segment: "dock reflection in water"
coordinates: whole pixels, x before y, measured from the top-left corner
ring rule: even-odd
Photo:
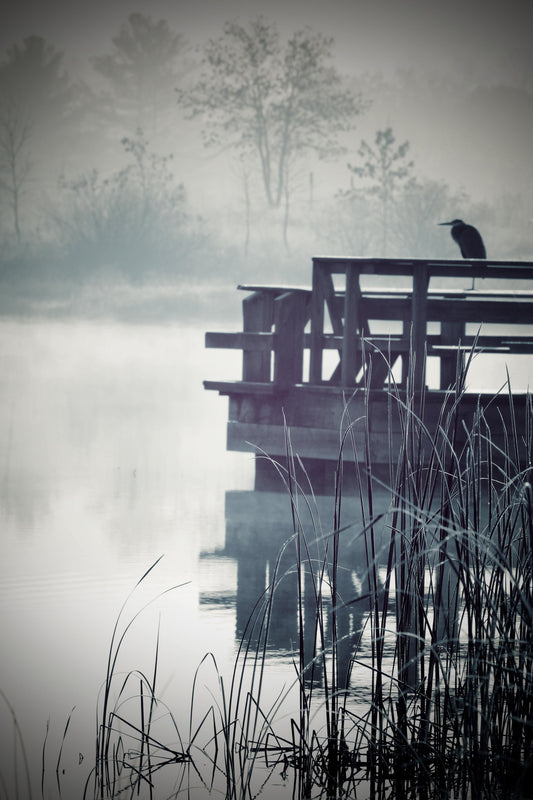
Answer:
[[[334,552],[333,530],[334,500],[333,496],[298,497],[299,537],[294,535],[291,501],[287,492],[232,491],[226,493],[226,541],[223,550],[202,554],[202,558],[218,562],[221,569],[229,560],[235,563],[235,594],[227,591],[227,584],[219,590],[200,591],[200,602],[203,609],[235,606],[235,634],[237,642],[243,641],[253,647],[257,644],[264,605],[271,583],[275,583],[266,653],[268,661],[294,659],[297,665],[301,617],[303,622],[304,664],[311,664],[315,650],[317,607],[317,593],[323,594],[325,646],[331,645],[331,581]],[[352,656],[360,644],[362,627],[369,610],[367,557],[361,505],[358,497],[343,498],[336,587],[338,599],[336,617],[340,684],[345,685]],[[380,519],[373,532],[378,564],[386,559],[388,540],[385,519]],[[378,507],[373,508],[375,517],[386,512],[390,504],[389,492],[377,492]],[[313,682],[320,683],[322,670],[314,670]],[[302,614],[298,602],[300,590],[302,595]],[[298,572],[298,547],[301,568]]]

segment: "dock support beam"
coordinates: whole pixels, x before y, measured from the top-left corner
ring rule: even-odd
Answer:
[[[304,330],[306,323],[306,309],[307,301],[304,294],[296,292],[287,292],[274,299],[274,323],[275,327],[274,350],[274,383],[282,389],[302,382],[303,375]]]
[[[413,269],[412,319],[412,345],[415,359],[414,370],[414,392],[421,392],[425,381],[426,342],[427,330],[427,294],[429,278],[425,264],[414,264]]]
[[[273,298],[269,293],[255,292],[243,299],[243,332],[270,332],[273,324]],[[260,382],[269,382],[271,378],[271,351],[245,351],[243,353],[243,381]]]
[[[341,377],[342,386],[347,387],[354,386],[358,369],[358,338],[361,334],[360,315],[360,270],[357,264],[348,264],[346,274],[346,284],[344,302],[344,326]]]

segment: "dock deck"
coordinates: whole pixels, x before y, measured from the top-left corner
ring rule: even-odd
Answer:
[[[473,416],[481,409],[495,441],[506,439],[506,425],[517,425],[522,437],[530,435],[527,422],[530,399],[527,394],[466,394],[456,382],[472,353],[518,355],[530,360],[533,356],[533,262],[381,259],[314,257],[311,287],[255,285],[238,286],[246,294],[243,300],[243,331],[232,333],[206,332],[206,347],[243,350],[242,381],[204,381],[205,388],[229,397],[227,449],[263,453],[280,459],[286,455],[286,429],[290,429],[291,447],[303,460],[311,476],[331,472],[337,462],[343,435],[350,429],[350,443],[342,449],[345,461],[363,461],[370,446],[374,464],[388,464],[393,456],[402,423],[393,407],[420,398],[424,422],[430,430],[438,423],[444,404],[453,404],[460,395],[458,410],[458,444],[465,443]],[[439,359],[439,386],[426,390],[426,366],[428,356]],[[490,279],[490,288],[470,290],[456,287],[461,281]],[[265,468],[257,461],[257,475],[259,484]]]

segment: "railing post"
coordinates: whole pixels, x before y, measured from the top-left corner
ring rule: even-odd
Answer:
[[[412,345],[415,359],[414,372],[414,388],[416,392],[422,391],[425,379],[426,338],[427,334],[427,292],[429,280],[426,264],[413,264],[412,321]]]
[[[409,350],[402,353],[401,381],[401,385],[404,389],[407,385],[410,366],[410,354]],[[411,331],[411,326],[408,319],[402,319],[402,338],[406,341],[410,341]]]
[[[441,355],[440,364],[440,389],[447,389],[455,384],[457,375],[457,359],[459,354],[459,368],[462,369],[464,362],[464,356],[462,351],[457,350],[446,354]],[[441,321],[441,344],[451,346],[458,346],[465,333],[465,324],[460,321]]]
[[[274,300],[274,323],[275,327],[274,350],[274,381],[278,387],[284,388],[302,382],[303,372],[304,333],[306,319],[306,297],[302,293],[289,291],[281,295]]]
[[[342,386],[354,386],[357,371],[358,337],[360,333],[360,270],[357,264],[347,264],[346,271],[346,279],[344,305],[344,328],[341,373]]]
[[[322,380],[322,341],[324,325],[324,298],[320,276],[321,264],[315,259],[313,263],[312,286],[311,309],[311,338],[309,376],[309,382],[312,384],[320,384]]]
[[[248,332],[270,332],[273,322],[273,301],[270,292],[255,292],[243,299],[243,331]],[[243,351],[243,381],[258,382],[269,382],[271,371],[271,353],[263,351]]]

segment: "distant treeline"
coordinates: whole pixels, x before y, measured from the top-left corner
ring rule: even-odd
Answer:
[[[533,126],[531,86],[474,87],[458,75],[440,77],[439,118],[432,119],[438,76],[399,73],[388,81],[378,75],[344,77],[336,68],[333,39],[307,29],[282,38],[276,24],[261,18],[246,25],[227,23],[219,35],[194,51],[183,33],[174,31],[166,21],[130,13],[104,54],[91,58],[86,76],[73,76],[67,67],[67,55],[36,34],[8,46],[0,62],[0,257],[4,294],[46,293],[52,296],[94,283],[168,284],[183,285],[230,282],[250,274],[300,278],[307,273],[312,252],[401,257],[457,257],[455,246],[435,223],[460,216],[482,229],[490,257],[526,259],[533,257],[529,173],[532,168],[515,138],[506,157],[502,191],[487,192],[503,167],[492,156],[496,137],[500,153],[507,147],[501,137],[515,118],[523,135]],[[494,102],[506,112],[491,125],[478,125]],[[470,142],[473,126],[478,134],[475,151],[468,159],[460,142]],[[397,140],[396,129],[413,133],[410,139]],[[421,118],[428,132],[421,136]]]

